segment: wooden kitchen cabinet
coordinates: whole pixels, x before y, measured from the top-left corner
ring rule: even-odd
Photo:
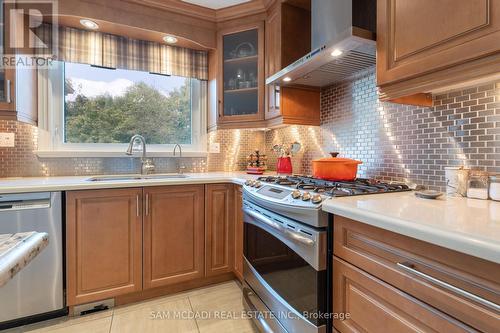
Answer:
[[[333,259],[333,272],[334,312],[349,314],[349,317],[344,320],[334,320],[334,328],[343,333],[353,332],[362,332],[379,333],[396,332],[400,333],[409,332],[472,332],[471,328],[409,295],[338,258]]]
[[[235,215],[234,221],[235,225],[234,226],[235,233],[234,234],[234,271],[237,278],[241,281],[243,281],[243,241],[244,223],[243,218],[242,199],[243,201],[242,192],[242,187],[234,185],[234,192],[235,203],[234,212],[235,210],[234,217]]]
[[[142,188],[128,188],[123,189],[72,191],[66,192],[66,252],[67,286],[67,305],[71,306],[109,298],[141,290],[142,286]]]
[[[205,268],[206,276],[208,277],[220,274],[233,272],[234,262],[234,186],[231,184],[207,184],[205,187]]]
[[[445,0],[441,1],[425,0],[420,1],[406,0],[377,0],[377,83],[380,88],[380,99],[389,100],[420,93],[432,92],[449,86],[498,74],[500,63],[500,0],[475,0],[465,1]]]
[[[36,125],[38,117],[37,96],[37,70],[30,68],[19,68],[13,69],[0,69],[0,120],[16,120],[34,125]]]
[[[231,128],[262,127],[264,118],[264,21],[257,22],[224,28],[218,31],[218,70],[217,89],[218,93],[217,110],[217,128]]]
[[[7,46],[15,44],[10,39],[19,37],[14,34],[5,33],[0,40],[3,44],[0,52],[0,56],[5,57],[4,61],[17,64],[18,66],[5,68],[1,65],[0,72],[0,120],[16,120],[35,125],[37,124],[38,114],[38,82],[37,78],[38,76],[36,68],[23,65],[27,60],[25,58],[31,59],[32,54],[22,55],[15,55],[5,54],[1,52],[11,49]],[[17,26],[16,30],[23,31],[24,27],[20,24],[28,24],[29,18],[19,20],[15,23],[11,21],[11,15],[2,15],[7,11],[13,10],[17,5],[13,3],[6,3],[2,2],[0,6],[3,6],[0,11],[1,18],[4,27],[10,27]],[[17,58],[11,60],[11,56]],[[16,51],[5,51],[10,53]],[[7,33],[10,30],[6,29]]]
[[[266,41],[266,77],[269,77],[311,51],[311,24],[310,1],[277,1],[269,8],[265,33]],[[269,84],[266,88],[266,101],[265,116],[268,128],[286,124],[311,125],[320,125],[320,90],[306,87],[281,87]]]
[[[355,311],[363,310],[363,316],[352,320],[352,327],[371,325],[362,318],[376,317],[403,321],[407,323],[413,322],[412,314],[421,314],[427,319],[428,306],[440,314],[430,327],[439,332],[460,331],[465,327],[469,330],[475,329],[484,332],[496,332],[500,324],[500,318],[498,309],[465,295],[467,293],[491,303],[500,304],[500,265],[495,263],[444,248],[339,216],[334,216],[334,254],[338,264],[343,261],[360,269],[363,273],[348,274],[335,267],[334,312],[349,311],[346,304]],[[342,332],[350,332],[349,322],[338,322],[336,328]],[[388,284],[395,289],[388,288],[383,292],[371,286]],[[449,323],[439,329],[433,324],[442,323],[443,318]],[[373,332],[381,331],[379,326],[373,326]],[[397,305],[409,303],[407,308]],[[457,327],[455,320],[464,324]],[[424,323],[419,319],[417,327]],[[340,263],[341,268],[347,266]],[[363,319],[363,323],[355,322]]]
[[[152,288],[202,278],[204,273],[204,185],[174,186],[152,187],[144,189],[144,289]]]

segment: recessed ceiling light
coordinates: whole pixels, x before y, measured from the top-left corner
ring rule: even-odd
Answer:
[[[163,37],[163,39],[166,43],[170,44],[174,44],[177,43],[178,39],[176,37],[168,35],[167,35]]]
[[[99,25],[95,22],[91,20],[85,19],[81,19],[80,22],[80,24],[84,26],[85,28],[95,30],[99,28]]]
[[[282,79],[284,80],[282,81],[286,82],[290,82],[292,79],[290,77],[286,77]]]
[[[337,57],[343,54],[343,52],[341,50],[337,49],[335,49],[331,54],[331,56],[336,57]]]

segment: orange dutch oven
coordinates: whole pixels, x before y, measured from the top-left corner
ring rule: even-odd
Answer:
[[[317,159],[312,161],[312,166],[313,176],[322,179],[336,181],[351,181],[355,179],[357,174],[358,165],[363,163],[361,161],[345,158],[337,158],[338,153],[330,153],[332,157],[326,158]]]

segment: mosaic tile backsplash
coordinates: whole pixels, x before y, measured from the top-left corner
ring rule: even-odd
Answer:
[[[444,174],[444,167],[461,165],[500,174],[500,81],[441,94],[435,96],[435,106],[429,108],[378,102],[374,71],[370,71],[356,79],[326,88],[321,93],[321,127],[292,126],[272,131],[266,133],[266,147],[275,143],[297,141],[301,142],[304,148],[293,160],[294,172],[309,174],[311,170],[311,160],[328,155],[332,151],[340,152],[342,156],[363,161],[357,176],[375,178],[383,180],[407,180],[432,189],[443,190],[445,185]]]
[[[268,154],[270,170],[275,170],[276,156],[269,148],[274,144],[300,142],[303,148],[292,160],[295,173],[311,174],[311,161],[316,158],[327,156],[330,151],[338,151],[342,156],[364,161],[359,170],[359,176],[388,180],[407,180],[430,188],[444,190],[444,167],[462,165],[500,173],[500,81],[435,95],[435,106],[428,108],[378,102],[374,70],[370,70],[352,80],[326,88],[321,93],[321,126],[290,126],[268,131],[238,130],[221,130],[209,133],[208,142],[220,142],[221,152],[204,158],[184,158],[183,162],[191,172],[245,170],[246,156],[256,149]],[[84,175],[138,172],[140,165],[139,158],[38,158],[36,154],[38,133],[36,127],[12,121],[0,121],[0,132],[14,132],[16,136],[16,148],[0,148],[0,177],[25,176]],[[173,158],[154,158],[158,172],[176,172],[177,161]]]
[[[136,157],[94,158],[40,158],[34,153],[37,149],[37,128],[30,125],[14,121],[0,121],[0,132],[11,132],[15,133],[15,148],[0,148],[0,177],[39,176],[65,176],[109,174],[137,173],[140,172],[140,159]],[[156,172],[176,172],[179,160],[175,158],[153,158],[156,168]],[[205,172],[207,169],[206,162],[206,158],[182,158],[182,162],[187,167],[187,171],[192,172]]]

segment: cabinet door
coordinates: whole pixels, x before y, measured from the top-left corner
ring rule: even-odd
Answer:
[[[130,189],[71,191],[66,193],[66,219],[67,291],[68,299],[66,303],[70,306],[104,299],[142,290],[142,188],[132,188]]]
[[[436,1],[432,0],[377,0],[377,75],[378,85],[383,85],[433,72],[437,70],[465,63],[471,60],[482,58],[500,52],[500,0],[471,0],[467,1],[445,0]],[[496,62],[489,65],[494,72],[498,72],[498,57]]]
[[[206,202],[205,207],[206,211],[205,232],[206,275],[211,276],[223,273],[232,272],[234,264],[234,209],[233,184],[210,184],[205,186],[205,196]]]
[[[265,64],[266,70],[266,78],[278,72],[282,68],[281,63],[281,2],[276,2],[269,11],[266,21],[265,37],[266,43],[265,48],[266,60]],[[271,119],[280,115],[279,104],[279,87],[272,85],[266,85],[266,106],[265,119]]]
[[[343,333],[352,332],[362,332],[379,333],[396,332],[400,333],[411,332],[473,332],[473,329],[405,293],[357,268],[335,257],[333,271],[333,309],[336,314],[346,314],[346,320],[334,320],[334,328]]]
[[[152,288],[204,277],[204,271],[204,185],[193,185],[191,186],[169,186],[144,189],[144,205],[145,209],[144,228],[144,289]]]
[[[15,95],[14,91],[15,83],[15,69],[0,69],[0,117],[3,119],[7,119],[10,117],[15,118]]]
[[[234,262],[234,270],[235,274],[240,281],[244,280],[243,279],[243,223],[242,196],[242,186],[234,186],[235,190],[235,209],[235,217],[234,221],[235,225],[234,229],[235,229],[234,241],[235,245],[234,249],[235,249],[234,253],[235,257]]]
[[[219,98],[219,116],[218,123],[245,122],[259,121],[264,119],[263,106],[264,108],[264,77],[265,73],[264,68],[264,22],[258,22],[258,23],[242,26],[237,29],[223,30],[219,32],[218,44],[221,51],[220,61]]]

